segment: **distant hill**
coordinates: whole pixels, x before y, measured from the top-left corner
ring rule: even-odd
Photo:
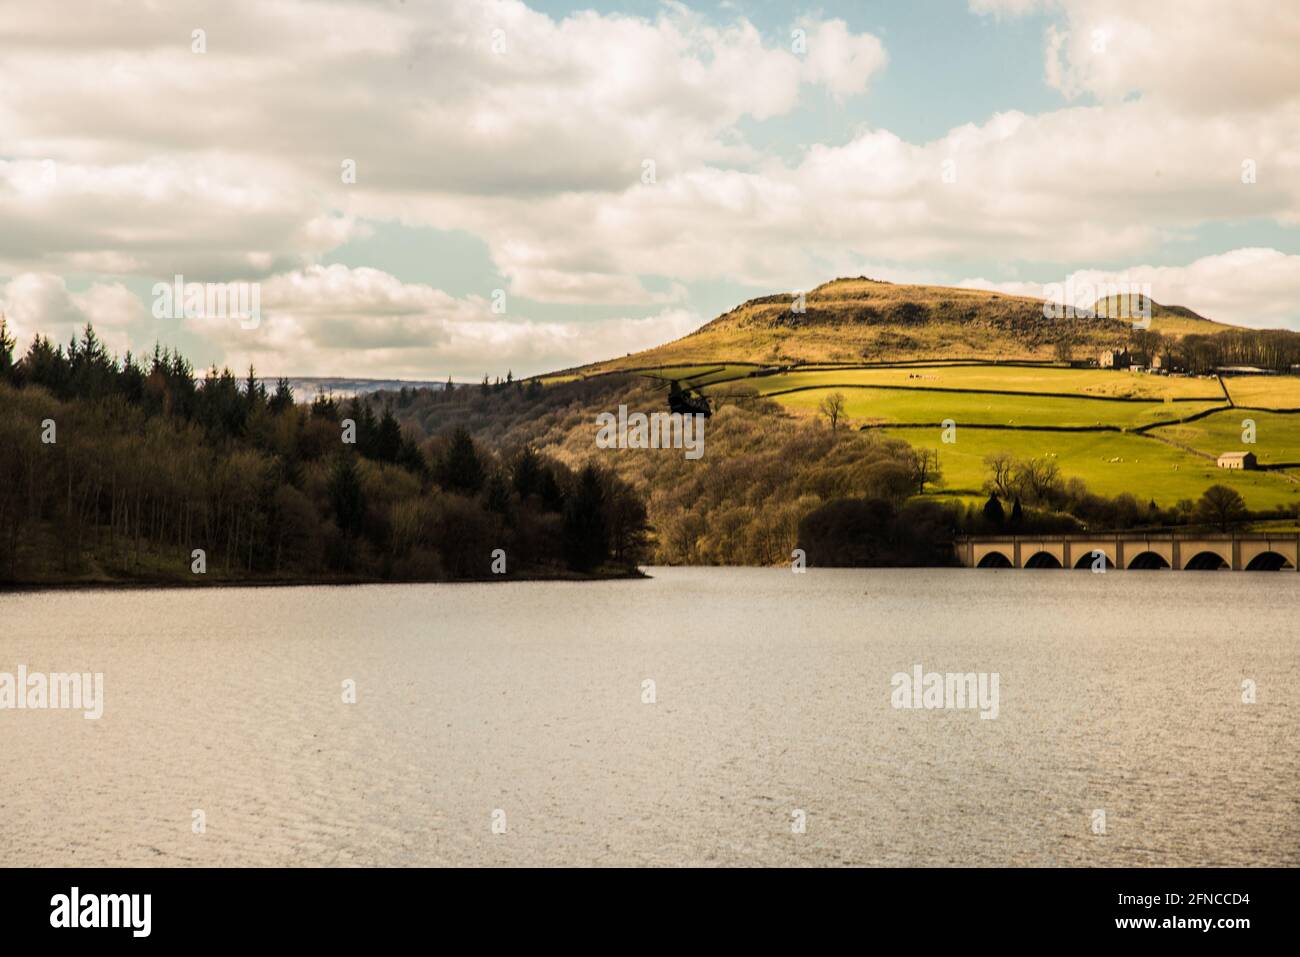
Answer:
[[[440,390],[446,387],[445,381],[351,378],[335,377],[301,377],[289,376],[288,379],[298,401],[309,401],[319,393],[328,394],[343,398],[383,391],[398,391],[402,388]],[[263,377],[258,380],[273,392],[278,382],[278,377]],[[458,387],[464,383],[455,383]]]
[[[830,281],[807,293],[799,312],[790,293],[756,298],[732,309],[689,335],[658,347],[584,368],[583,373],[697,362],[745,362],[775,365],[818,363],[853,363],[946,358],[1009,360],[1045,360],[1054,358],[1059,343],[1068,343],[1076,357],[1083,358],[1126,343],[1132,330],[1132,321],[1104,317],[1120,313],[1118,301],[1099,302],[1094,313],[1063,319],[1045,317],[1043,300],[974,289],[889,283],[863,277]],[[1184,307],[1152,303],[1152,330],[1174,336],[1225,331],[1237,328],[1211,321]]]

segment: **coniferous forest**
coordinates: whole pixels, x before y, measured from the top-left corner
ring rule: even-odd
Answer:
[[[447,580],[625,574],[643,558],[647,533],[645,506],[628,485],[595,463],[571,468],[525,445],[486,448],[458,425],[418,442],[403,432],[393,408],[394,396],[341,399],[326,394],[298,402],[286,379],[270,390],[250,367],[246,378],[212,368],[200,377],[181,353],[156,347],[150,356],[111,356],[90,327],[65,347],[38,336],[20,356],[13,337],[0,321],[0,583],[29,584],[124,581],[146,582]]]

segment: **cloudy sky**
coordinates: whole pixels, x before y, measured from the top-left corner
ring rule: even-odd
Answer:
[[[1300,328],[1300,4],[1275,0],[824,0],[810,5],[762,0],[404,0],[63,0],[7,5],[0,23],[0,305],[24,346],[36,330],[64,339],[88,319],[116,351],[176,344],[200,364],[256,365],[262,374],[432,377],[535,373],[643,348],[682,335],[747,297],[806,288],[841,274],[1033,291],[1076,274],[1151,282],[1154,299],[1248,326]],[[155,318],[153,285],[181,274],[187,282],[259,282],[263,321],[253,330],[230,318]]]

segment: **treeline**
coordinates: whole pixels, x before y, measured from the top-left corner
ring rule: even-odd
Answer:
[[[1255,511],[1249,510],[1239,492],[1226,485],[1212,485],[1196,500],[1184,498],[1165,508],[1150,499],[1144,502],[1129,492],[1110,497],[1094,494],[1080,478],[1064,478],[1053,455],[1019,457],[1006,450],[987,455],[984,460],[987,476],[983,490],[990,496],[981,509],[969,508],[959,524],[966,533],[1014,531],[1051,534],[1091,530],[1119,530],[1197,526],[1226,531],[1252,521],[1297,518],[1297,506]]]
[[[1154,330],[1137,330],[1131,335],[1131,349],[1147,357],[1159,354],[1170,357],[1173,367],[1199,374],[1207,374],[1226,366],[1251,366],[1288,373],[1293,366],[1300,365],[1300,334],[1283,330],[1262,330],[1232,329],[1213,334],[1191,334],[1178,337],[1165,336]]]
[[[627,484],[594,463],[564,463],[529,445],[487,447],[450,422],[439,434],[413,435],[401,429],[391,401],[323,396],[299,405],[285,379],[269,394],[251,369],[242,384],[229,370],[210,370],[201,381],[179,353],[157,349],[146,363],[110,356],[89,328],[66,349],[40,337],[17,359],[14,340],[0,320],[0,580],[32,583],[80,580],[262,580],[419,580],[622,573],[644,560],[647,534],[645,505]]]
[[[798,545],[808,566],[839,567],[942,567],[957,565],[954,538],[961,533],[966,513],[960,505],[929,500],[915,500],[903,503],[876,497],[834,500],[812,511],[801,520],[798,530]]]
[[[1017,459],[1005,453],[990,457],[989,497],[981,506],[921,499],[904,502],[869,496],[831,501],[809,512],[799,524],[798,541],[807,565],[872,567],[945,566],[958,564],[952,544],[958,536],[993,534],[1068,534],[1096,530],[1198,528],[1227,533],[1253,521],[1295,517],[1295,510],[1251,512],[1239,492],[1225,485],[1210,485],[1198,500],[1182,500],[1171,508],[1159,508],[1153,500],[1143,504],[1127,492],[1109,499],[1089,492],[1079,479],[1061,480],[1049,459]]]

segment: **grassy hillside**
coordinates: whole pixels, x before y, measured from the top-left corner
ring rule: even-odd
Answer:
[[[644,370],[637,375],[663,392],[666,378],[689,382],[718,404],[769,405],[810,424],[822,420],[819,408],[824,399],[837,393],[844,397],[843,422],[853,429],[864,428],[938,453],[943,477],[929,494],[971,502],[984,497],[988,455],[1005,451],[1021,458],[1051,457],[1065,479],[1078,478],[1099,495],[1114,496],[1127,493],[1165,508],[1198,496],[1213,483],[1235,487],[1254,510],[1300,505],[1300,414],[1232,408],[1232,400],[1247,400],[1259,408],[1300,406],[1300,378],[1285,376],[1241,377],[1221,381],[1212,377],[1178,377],[1059,366],[937,362],[863,368],[773,367],[708,364]],[[1267,470],[1234,473],[1216,468],[1215,457],[1227,450],[1253,450]],[[1248,417],[1256,423],[1256,444],[1244,444],[1242,421]],[[956,423],[956,442],[943,442],[942,422]]]
[[[767,296],[746,302],[680,340],[573,372],[586,373],[699,363],[757,363],[767,365],[880,362],[907,359],[960,359],[1049,360],[1064,339],[1078,356],[1094,356],[1103,349],[1124,346],[1132,329],[1132,321],[1088,315],[1059,319],[1045,317],[1043,300],[953,287],[891,284],[862,277],[830,281],[807,293],[799,313],[792,293]],[[1182,307],[1152,304],[1152,330],[1173,335],[1215,332],[1234,328],[1209,321]]]
[[[1221,403],[1226,402],[1224,388],[1214,379],[1186,377],[1166,377],[1051,366],[1015,366],[984,364],[941,365],[822,369],[801,366],[797,372],[747,371],[743,380],[712,377],[691,381],[713,384],[727,382],[739,389],[750,387],[765,393],[812,384],[849,387],[870,386],[981,392],[991,391],[1067,395],[1103,399],[1143,399],[1160,402],[1167,400]]]
[[[1266,362],[1283,369],[1300,357],[1300,337],[1288,332],[1256,332],[1212,321],[1185,307],[1150,303],[1151,328],[1136,331],[1130,318],[1134,304],[1116,297],[1098,301],[1087,316],[1047,318],[1042,300],[966,289],[892,284],[861,278],[830,281],[807,294],[802,312],[788,293],[749,300],[688,336],[656,348],[550,377],[555,383],[629,370],[650,381],[678,380],[719,402],[766,403],[798,419],[818,422],[824,399],[843,395],[843,422],[938,452],[943,476],[932,492],[969,501],[985,494],[986,456],[1004,451],[1022,458],[1049,457],[1059,465],[1063,477],[1080,479],[1101,496],[1129,495],[1168,508],[1218,482],[1238,489],[1253,509],[1292,508],[1300,498],[1300,442],[1300,399],[1300,377],[1286,375],[1217,377],[1214,368]],[[1082,366],[1110,348],[1159,351],[1206,375],[1155,375]],[[1248,473],[1219,470],[1214,460],[1221,451],[1253,450],[1266,470]],[[1257,421],[1257,444],[1243,444],[1241,420],[1249,414]],[[942,442],[941,423],[957,424],[957,442]]]

